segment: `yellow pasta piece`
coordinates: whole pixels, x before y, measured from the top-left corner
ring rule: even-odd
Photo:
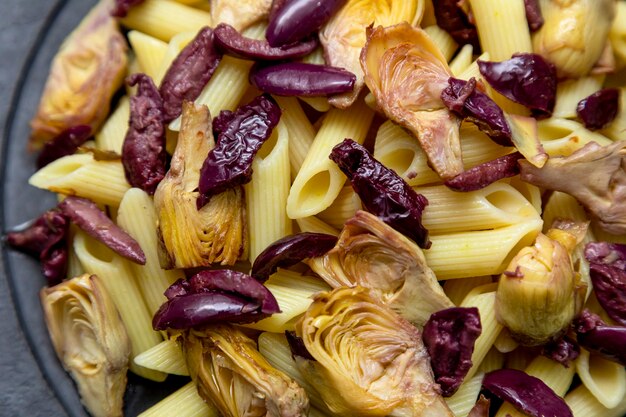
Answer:
[[[347,185],[342,188],[339,194],[332,204],[325,210],[319,213],[318,217],[333,227],[339,230],[343,228],[346,221],[354,216],[357,210],[361,210],[362,206],[361,201],[359,197],[350,185]]]
[[[576,110],[578,103],[583,99],[601,89],[605,78],[605,75],[593,75],[591,76],[583,77],[576,79],[562,81],[558,83],[557,88],[556,101],[552,116],[554,118],[577,118]]]
[[[121,154],[123,144],[129,124],[130,112],[130,101],[128,96],[124,96],[119,102],[116,108],[105,122],[101,129],[96,135],[96,147],[101,150],[112,151]]]
[[[574,417],[589,417],[593,416],[610,417],[623,417],[624,413],[626,413],[626,397],[623,398],[617,406],[611,409],[605,408],[583,384],[565,396],[565,401],[572,411]]]
[[[135,364],[132,360],[136,355],[162,342],[161,334],[152,329],[152,317],[149,313],[143,301],[131,271],[128,261],[122,258],[103,245],[79,230],[74,237],[73,247],[86,273],[97,275],[114,301],[126,328],[131,344],[131,360],[129,367],[132,372],[149,379],[157,381],[164,381],[166,374],[141,367]]]
[[[158,254],[157,215],[152,198],[142,190],[135,187],[126,192],[120,204],[117,219],[118,225],[128,232],[140,245],[146,256],[146,265],[130,264],[131,268],[150,313],[154,314],[161,306],[167,300],[163,293],[176,280],[185,277],[184,272],[177,270],[165,270],[161,268]]]
[[[436,25],[432,25],[424,28],[424,32],[425,31],[440,50],[447,61],[449,61],[452,57],[458,48],[458,44],[454,40],[448,33]]]
[[[326,223],[315,216],[303,217],[305,218],[296,219],[296,222],[301,232],[324,233],[332,235],[337,236],[339,235],[339,231]]]
[[[246,327],[277,333],[283,333],[287,330],[294,330],[294,324],[293,319],[305,312],[311,304],[312,296],[317,293],[323,291],[328,291],[330,288],[326,283],[319,279],[313,277],[309,277],[287,270],[279,269],[264,285],[270,290],[275,297],[282,312],[273,315],[258,322],[246,325]]]
[[[317,214],[330,206],[341,190],[346,178],[336,164],[329,159],[332,148],[346,138],[350,138],[357,142],[362,143],[366,135],[374,113],[360,100],[346,110],[334,109],[328,112],[303,164],[292,185],[287,202],[287,213],[290,218],[295,219],[306,217]]]
[[[473,53],[473,46],[470,44],[465,44],[459,51],[456,56],[452,60],[449,65],[451,71],[455,77],[458,77],[472,65]]]
[[[606,128],[600,132],[613,140],[622,140],[626,135],[626,88],[620,88],[620,101],[619,106],[618,113],[616,117]]]
[[[166,417],[170,416],[183,417],[219,417],[220,415],[216,408],[212,405],[206,403],[200,396],[197,391],[196,385],[192,382],[190,382],[152,407],[139,414],[139,417]]]
[[[128,38],[142,72],[151,77],[157,85],[161,81],[156,79],[159,74],[162,62],[168,49],[168,43],[138,31],[134,30],[128,33]]]
[[[274,131],[271,138],[262,146],[252,164],[253,174],[250,182],[244,186],[247,206],[248,227],[250,240],[250,259],[254,260],[265,248],[275,241],[292,233],[292,221],[287,216],[285,208],[290,185],[289,144],[289,134],[286,126],[281,121]]]
[[[580,354],[576,360],[576,371],[584,385],[604,407],[611,409],[619,405],[620,401],[626,396],[626,371],[623,365],[605,359],[598,355],[592,355],[585,349],[581,349]]]
[[[622,68],[626,67],[626,2],[622,1],[618,1],[616,4],[616,15],[609,33],[609,39],[615,56],[617,61],[618,68]]]
[[[286,126],[289,133],[289,157],[292,177],[295,178],[303,163],[316,135],[316,131],[310,123],[297,99],[293,97],[282,97],[276,96],[275,98],[280,107],[282,112],[281,121]]]
[[[75,195],[91,199],[97,203],[112,206],[118,206],[124,194],[130,187],[126,181],[123,167],[120,160],[106,161],[96,161],[91,153],[75,154],[58,159],[38,171],[30,177],[29,184],[36,187],[67,195]]]
[[[481,276],[479,277],[472,277],[460,279],[449,280],[444,283],[443,287],[446,294],[451,301],[458,306],[460,304],[470,291],[479,286],[492,283],[493,279],[489,276]]]
[[[504,364],[504,354],[497,349],[494,341],[494,346],[489,350],[485,357],[482,361],[478,369],[478,373],[486,373],[502,368]],[[498,339],[503,332],[501,331]]]
[[[482,381],[484,377],[484,373],[479,373],[470,379],[466,378],[455,394],[450,397],[444,399],[450,409],[456,417],[466,417],[474,406],[478,398],[478,396],[482,387]]]
[[[478,287],[468,294],[461,304],[462,307],[474,307],[478,308],[480,314],[482,329],[481,335],[477,338],[472,355],[472,367],[468,372],[465,378],[467,379],[471,378],[475,375],[484,359],[488,353],[503,327],[496,319],[495,306],[495,292],[497,284],[493,283]]]
[[[136,356],[134,359],[135,364],[150,369],[169,374],[188,376],[189,374],[184,356],[178,342],[174,340],[165,340]]]
[[[603,146],[610,144],[611,140],[599,133],[587,130],[583,125],[576,121],[564,119],[552,118],[538,121],[538,135],[543,147],[550,157],[561,156],[568,156],[588,143],[593,141]]]
[[[142,4],[132,7],[129,11],[128,15],[120,20],[123,25],[130,29],[134,29],[164,41],[169,42],[172,37],[181,32],[198,32],[203,26],[211,26],[211,17],[210,13],[190,7],[174,1],[166,0],[146,0]]]
[[[459,278],[465,278],[474,276],[499,274],[503,272],[511,258],[523,247],[531,245],[542,226],[542,221],[539,217],[513,225],[491,230],[462,232],[443,235],[431,236],[432,245],[430,249],[424,251],[427,263],[435,273],[440,280]]]
[[[318,97],[301,97],[301,100],[306,103],[314,109],[319,112],[326,112],[330,110],[331,106],[327,97],[323,96]],[[310,54],[306,56],[302,59],[302,62],[307,63],[320,65],[324,65],[326,64],[324,56],[324,52],[323,48],[319,47],[314,51]]]
[[[518,347],[518,343],[514,340],[507,329],[504,329],[499,335],[494,343],[494,347],[500,352],[505,353],[509,353],[513,351]]]
[[[477,80],[479,80],[483,77],[480,73],[478,65],[478,61],[491,61],[489,52],[484,52],[457,76],[457,78],[468,80],[473,77]]]

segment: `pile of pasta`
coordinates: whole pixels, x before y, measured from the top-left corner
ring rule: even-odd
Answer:
[[[346,137],[361,143],[373,140],[374,157],[397,173],[430,202],[423,214],[423,225],[429,230],[432,246],[424,252],[428,265],[442,282],[446,295],[458,306],[478,308],[483,328],[472,355],[473,365],[457,393],[445,400],[456,416],[466,416],[477,400],[484,373],[504,367],[517,368],[542,380],[567,402],[576,417],[591,416],[618,417],[626,414],[626,369],[586,351],[568,368],[543,356],[531,356],[519,347],[495,317],[496,278],[520,248],[531,245],[538,233],[550,226],[555,218],[563,217],[581,221],[589,220],[584,210],[573,197],[556,191],[542,200],[542,190],[515,177],[498,181],[478,191],[460,193],[449,190],[429,167],[427,159],[415,138],[396,124],[377,115],[369,105],[371,98],[362,96],[346,110],[331,107],[326,98],[274,97],[283,111],[279,125],[254,160],[252,180],[245,187],[249,262],[275,240],[299,231],[338,235],[346,222],[363,206],[339,168],[328,157],[332,148]],[[65,195],[79,195],[107,207],[114,221],[138,241],[147,257],[146,265],[134,264],[116,254],[80,230],[73,230],[68,278],[87,273],[97,275],[114,300],[132,342],[130,371],[150,380],[163,381],[168,374],[189,375],[178,343],[152,329],[151,318],[166,299],[162,292],[185,272],[160,268],[156,227],[158,220],[152,197],[127,183],[121,161],[97,158],[90,152],[62,157],[33,174],[29,184]],[[122,19],[132,51],[129,73],[145,72],[158,86],[172,61],[203,26],[215,26],[205,0],[145,0]],[[430,1],[425,2],[426,14],[421,24],[449,62],[452,73],[459,79],[481,78],[476,60],[502,61],[519,52],[533,52],[522,0],[470,0],[482,47],[482,55],[476,56],[471,45],[460,46],[434,22]],[[592,141],[602,145],[626,139],[626,89],[622,87],[620,113],[607,129],[591,132],[576,120],[576,105],[581,99],[608,85],[626,86],[623,70],[622,77],[599,74],[559,82],[554,115],[538,122],[540,140],[549,156],[566,156]],[[297,370],[284,334],[310,305],[312,295],[330,288],[322,279],[289,269],[280,269],[266,283],[283,312],[246,326],[261,331],[257,347],[267,360],[306,388],[307,384]],[[207,105],[212,115],[236,108],[260,93],[248,83],[248,74],[253,62],[225,56],[195,103]],[[217,410],[202,400],[191,382],[140,415],[144,416],[217,416]],[[465,169],[515,151],[495,144],[472,124],[463,122],[460,132]],[[129,89],[95,136],[94,148],[120,154],[129,121]],[[589,241],[626,242],[626,236],[612,236],[591,225],[574,256],[588,288],[586,307],[610,322],[595,298],[582,248]],[[610,34],[612,49],[621,64],[626,64],[626,2],[618,1],[618,14]],[[248,38],[263,39],[267,23],[261,20],[243,31]],[[172,154],[181,120],[174,120],[168,128],[168,151]],[[523,415],[507,403],[499,409],[497,416]],[[324,58],[321,48],[304,61],[323,64]],[[322,114],[314,123],[307,117],[306,105]],[[498,101],[509,111],[517,106],[499,97]],[[249,272],[249,263],[242,262],[233,267]],[[576,374],[582,382],[571,388]],[[310,415],[324,415],[315,409]]]

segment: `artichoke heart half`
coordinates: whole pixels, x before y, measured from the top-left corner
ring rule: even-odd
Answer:
[[[324,49],[326,64],[333,66],[343,68],[355,74],[356,78],[354,91],[330,97],[329,101],[333,106],[344,109],[350,106],[357,98],[364,84],[363,71],[359,63],[359,55],[366,42],[366,27],[371,24],[387,26],[405,21],[412,22],[416,25],[421,21],[424,11],[426,2],[422,0],[402,0],[398,1],[378,0],[349,0],[319,32],[320,41]]]
[[[306,261],[313,271],[320,275],[332,288],[361,286],[369,289],[405,319],[418,326],[423,326],[433,312],[455,306],[445,294],[434,273],[427,265],[422,251],[416,244],[372,214],[358,210],[354,217],[347,221],[335,247],[322,256]]]
[[[168,173],[160,183],[154,195],[154,201],[158,216],[158,229],[161,245],[161,263],[164,268],[187,268],[207,266],[217,263],[224,265],[233,265],[240,257],[244,260],[247,256],[247,229],[245,219],[245,197],[242,187],[235,187],[212,197],[208,204],[198,210],[196,204],[199,193],[197,191],[201,167],[210,150],[214,147],[210,115],[207,106],[197,106],[192,103],[183,103],[182,124],[177,144]]]
[[[422,29],[414,27],[405,22],[394,26],[386,27],[368,28],[367,42],[361,53],[360,60],[365,76],[365,82],[376,99],[377,106],[382,109],[387,117],[407,129],[416,137],[427,156],[431,166],[442,179],[449,179],[463,172],[459,131],[461,120],[449,111],[441,99],[441,94],[448,84],[448,80],[452,75],[445,58],[436,45]]]
[[[65,369],[70,372],[78,387],[82,402],[94,417],[115,417],[123,415],[123,396],[126,388],[127,374],[131,345],[125,327],[113,302],[97,276],[86,274],[63,282],[55,286],[41,289],[40,296],[46,321],[53,346]]]
[[[269,16],[270,10],[272,6],[272,0],[210,0],[210,9],[212,21],[212,27],[216,27],[221,23],[226,23],[241,31],[247,28],[253,24]]]
[[[215,405],[224,417],[292,417],[307,416],[308,398],[305,391],[297,383],[280,371],[272,367],[258,351],[256,343],[235,326],[229,325],[213,325],[201,331],[192,330],[182,334],[182,345],[190,375],[197,385],[200,396]]]
[[[514,338],[523,345],[532,346],[541,345],[558,338],[566,332],[575,316],[579,314],[584,302],[587,287],[574,268],[571,255],[576,246],[578,240],[582,235],[574,230],[551,228],[547,233],[538,235],[533,246],[523,248],[511,261],[505,272],[500,277],[496,294],[496,312],[499,321],[508,328]]]
[[[70,127],[81,125],[89,125],[94,133],[108,115],[111,98],[121,85],[126,74],[127,58],[127,44],[117,25],[116,21],[110,14],[111,2],[101,1],[83,20],[64,42],[53,60],[50,71],[39,105],[37,113],[31,121],[32,132],[29,145],[33,149],[39,149],[42,145]]]
[[[408,417],[453,416],[440,394],[440,388],[434,381],[429,357],[424,347],[420,331],[380,301],[369,290],[362,287],[347,288],[343,287],[329,292],[319,293],[303,317],[296,325],[296,333],[303,341],[307,350],[315,360],[296,355],[296,363],[303,376],[316,388],[331,411],[341,416],[385,416]]]

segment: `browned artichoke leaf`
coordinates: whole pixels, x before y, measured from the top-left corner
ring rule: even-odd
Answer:
[[[525,161],[520,161],[521,173],[522,180],[543,188],[565,192],[575,197],[597,221],[599,226],[607,232],[613,234],[626,234],[626,141],[618,141],[609,145],[601,146],[594,142],[589,143],[569,156],[549,159],[542,168],[538,168]]]
[[[315,361],[296,355],[296,363],[303,376],[317,389],[330,410],[339,415],[354,416],[453,416],[439,393],[439,386],[434,382],[429,357],[423,345],[420,331],[380,301],[371,291],[362,287],[342,288],[316,295],[310,307],[296,326],[297,335],[302,338],[308,352],[314,357]]]
[[[55,286],[41,290],[40,296],[49,333],[55,350],[64,368],[70,372],[78,387],[82,402],[94,417],[111,417],[123,415],[123,397],[126,387],[128,364],[131,348],[130,341],[123,323],[112,300],[96,276],[87,274],[63,282]]]
[[[164,268],[186,268],[208,266],[217,263],[224,265],[232,265],[239,259],[247,258],[247,229],[245,219],[245,197],[242,187],[237,187],[214,196],[209,202],[198,211],[196,204],[198,193],[199,171],[207,155],[214,145],[208,108],[184,102],[182,124],[176,149],[172,158],[170,169],[159,185],[154,196],[155,205],[158,216],[158,229],[161,245],[161,263]]]
[[[35,117],[30,121],[32,129],[29,146],[33,149],[40,149],[48,141],[70,127],[80,125],[89,125],[95,133],[108,114],[112,96],[122,84],[126,72],[127,58],[127,44],[114,18],[110,16],[110,3],[102,0],[83,20],[79,26],[65,40],[52,63],[49,75]]]
[[[239,31],[243,30],[260,20],[268,17],[272,4],[272,0],[211,0],[210,5],[210,10],[213,24],[213,28],[220,23],[225,23],[231,25]]]
[[[308,405],[308,398],[305,391],[293,380],[270,365],[257,349],[256,343],[235,326],[227,325],[213,325],[201,331],[194,330],[183,333],[181,340],[190,375],[197,385],[200,396],[215,405],[224,417],[260,417],[264,416],[285,417],[298,417],[307,415]]]
[[[347,221],[335,247],[324,255],[307,261],[308,265],[330,285],[334,288],[361,286],[369,289],[405,319],[418,326],[423,326],[433,312],[455,306],[445,294],[434,273],[427,265],[423,252],[416,244],[372,214],[358,210],[354,217]]]
[[[368,30],[367,42],[361,53],[361,65],[365,74],[365,82],[375,97],[378,108],[382,109],[387,117],[406,128],[416,137],[427,156],[430,164],[441,178],[449,179],[463,172],[459,131],[461,120],[447,109],[440,97],[443,90],[448,84],[448,79],[452,74],[442,53],[424,31],[405,22],[391,27],[379,27]]]

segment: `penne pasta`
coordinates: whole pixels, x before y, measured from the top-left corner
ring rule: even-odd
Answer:
[[[605,408],[583,384],[566,395],[564,399],[567,404],[570,408],[574,417],[588,417],[592,416],[611,417],[623,417],[624,413],[626,413],[626,397],[622,398],[618,405],[611,409]]]
[[[620,100],[617,117],[605,128],[600,132],[609,138],[615,141],[617,140],[621,140],[625,137],[626,133],[626,88],[620,88]]]
[[[126,328],[131,344],[131,361],[129,367],[132,372],[149,379],[157,381],[164,381],[166,374],[138,366],[132,360],[138,354],[149,349],[162,341],[161,334],[152,330],[152,317],[144,303],[133,276],[128,261],[122,258],[103,245],[81,231],[77,231],[73,243],[73,247],[83,268],[87,273],[97,275],[114,301]]]
[[[451,61],[450,60],[458,48],[458,44],[454,40],[448,33],[436,25],[432,25],[424,28],[425,33],[426,32],[442,53],[446,60],[447,61]]]
[[[508,329],[503,329],[505,330],[501,331],[498,337],[494,343],[494,347],[500,352],[505,353],[509,353],[515,350],[519,346],[517,342],[513,339]]]
[[[469,413],[474,406],[478,398],[482,385],[482,381],[484,377],[484,373],[479,373],[471,378],[466,378],[455,394],[445,399],[446,403],[454,415],[456,417],[467,417]]]
[[[504,354],[497,349],[494,341],[494,346],[490,349],[482,361],[478,369],[478,373],[487,373],[502,368],[504,364]],[[502,335],[503,331],[501,331],[498,338]]]
[[[128,96],[124,96],[120,100],[116,108],[106,121],[95,137],[96,148],[107,151],[112,151],[121,154],[124,140],[128,129],[130,114],[130,101]]]
[[[158,403],[140,414],[139,417],[164,417],[168,416],[187,417],[219,417],[220,415],[216,408],[208,404],[202,399],[198,393],[196,386],[193,382],[190,382]]]
[[[125,193],[130,187],[126,180],[123,167],[120,160],[96,160],[90,152],[83,154],[76,154],[60,158],[41,169],[30,177],[29,184],[35,187],[67,195],[73,195],[88,198],[99,204],[111,206],[118,206]]]
[[[304,217],[305,218],[296,219],[296,222],[301,232],[322,233],[338,236],[339,235],[339,231],[318,218],[314,216]]]
[[[187,367],[186,362],[179,344],[176,340],[165,340],[134,357],[134,363],[145,368],[169,374],[188,376],[189,374]]]
[[[282,97],[276,96],[275,99],[281,108],[282,114],[281,121],[286,126],[289,133],[289,157],[292,177],[295,178],[301,167],[315,137],[316,132],[303,111],[298,99],[291,97]]]
[[[559,82],[557,86],[556,101],[552,116],[554,118],[561,118],[572,119],[577,117],[576,109],[579,102],[583,99],[601,89],[605,78],[605,75],[590,75],[592,76],[583,77],[576,79],[567,80]]]
[[[473,56],[473,46],[470,44],[466,44],[460,49],[456,55],[452,60],[449,65],[452,73],[455,77],[459,77],[462,74],[469,69],[472,64]]]
[[[480,73],[478,65],[478,61],[490,61],[490,54],[487,52],[483,52],[482,54],[460,73],[454,75],[458,78],[465,80],[468,80],[473,77],[477,80],[481,80],[482,77]]]
[[[339,194],[332,204],[325,210],[318,214],[319,218],[333,227],[339,230],[343,228],[346,221],[354,216],[357,210],[362,209],[361,201],[359,197],[350,185],[346,185],[341,190]]]
[[[460,279],[448,280],[443,285],[444,290],[449,299],[457,306],[460,304],[470,291],[479,286],[491,283],[493,282],[491,276],[482,276],[478,277],[472,277]]]
[[[360,100],[346,110],[334,109],[328,112],[303,164],[291,187],[287,203],[287,213],[290,218],[295,219],[306,217],[319,213],[330,206],[341,190],[346,178],[337,165],[329,159],[332,148],[345,138],[350,138],[359,143],[363,143],[374,113]]]
[[[611,409],[617,407],[622,400],[626,397],[626,371],[623,365],[608,360],[598,355],[591,354],[585,349],[581,349],[580,354],[576,360],[576,371],[583,384],[596,399],[605,407]]]
[[[125,27],[139,31],[168,43],[171,38],[181,32],[198,32],[203,26],[211,26],[211,15],[207,12],[187,6],[177,2],[168,0],[147,0],[140,4],[131,8],[127,16],[119,20]]]
[[[325,96],[318,97],[303,97],[299,98],[315,110],[319,112],[326,112],[330,110],[331,106],[327,97]],[[326,63],[324,55],[324,51],[322,47],[319,47],[310,54],[306,56],[302,59],[302,62],[307,63],[319,65],[326,65]]]
[[[133,30],[128,33],[128,38],[137,59],[137,61],[142,71],[153,79],[158,86],[159,80],[157,81],[162,63],[168,48],[168,44],[161,40],[135,30]]]
[[[610,139],[598,133],[587,130],[583,125],[578,122],[570,120],[553,118],[538,121],[538,135],[543,147],[550,157],[561,156],[568,156],[588,143],[593,141],[603,146],[612,143]]]
[[[287,216],[285,208],[290,185],[289,142],[289,133],[284,123],[279,123],[271,137],[260,149],[252,164],[253,175],[250,182],[245,187],[247,221],[250,240],[250,259],[253,260],[270,244],[292,233],[292,221]]]

